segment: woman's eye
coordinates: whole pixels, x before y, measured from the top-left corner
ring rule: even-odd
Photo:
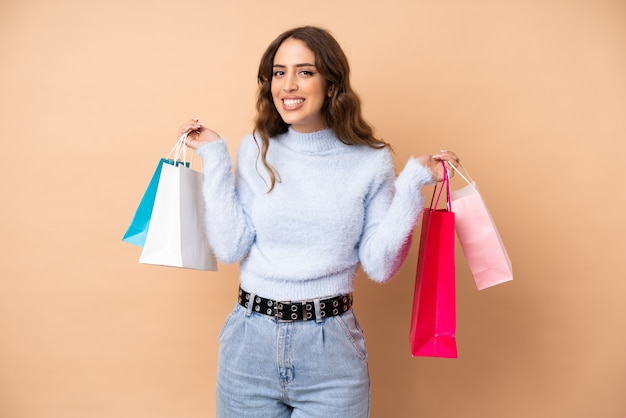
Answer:
[[[279,77],[283,75],[284,75],[284,71],[280,70],[276,70],[278,71],[274,71],[273,76],[274,77]]]
[[[302,72],[301,70],[301,74],[305,76],[309,77],[314,75],[314,72],[312,71],[307,70],[303,70]]]

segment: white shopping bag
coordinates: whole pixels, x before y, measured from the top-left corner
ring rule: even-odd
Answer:
[[[207,240],[204,219],[204,203],[201,191],[202,181],[202,174],[187,166],[186,162],[176,159],[162,162],[162,170],[157,189],[152,214],[143,249],[139,262],[145,264],[152,264],[202,270],[216,271],[218,265]]]

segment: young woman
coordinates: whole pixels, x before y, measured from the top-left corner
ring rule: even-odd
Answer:
[[[386,282],[397,272],[407,255],[412,233],[422,209],[421,187],[443,179],[443,162],[459,163],[455,154],[447,151],[410,160],[396,179],[389,145],[373,136],[372,129],[362,117],[360,102],[350,85],[348,61],[338,43],[326,30],[306,26],[287,31],[272,42],[261,59],[258,75],[259,88],[254,132],[241,141],[234,174],[224,139],[194,118],[181,127],[179,134],[187,133],[187,143],[202,157],[204,170],[203,192],[206,202],[207,235],[217,258],[225,263],[240,262],[239,300],[221,331],[218,367],[217,414],[218,418],[258,416],[277,417],[367,417],[369,413],[369,380],[365,340],[351,308],[354,277],[359,265],[376,282]]]

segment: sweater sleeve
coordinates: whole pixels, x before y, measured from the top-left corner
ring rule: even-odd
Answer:
[[[422,186],[433,182],[431,173],[414,159],[410,158],[403,170],[396,179],[390,154],[386,162],[381,181],[373,187],[366,205],[364,230],[359,249],[359,257],[363,268],[370,278],[378,282],[385,282],[398,272],[407,255],[411,244],[412,233],[421,213],[423,206],[421,191]]]
[[[248,253],[255,237],[254,229],[244,209],[242,202],[248,192],[244,187],[238,187],[235,176],[232,170],[232,162],[227,150],[226,142],[221,139],[204,145],[197,151],[203,161],[203,194],[205,202],[206,228],[208,240],[215,255],[221,262],[230,263],[239,261]]]

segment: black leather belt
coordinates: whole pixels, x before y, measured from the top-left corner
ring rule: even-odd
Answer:
[[[288,301],[275,301],[258,296],[254,296],[252,311],[272,317],[278,321],[282,322],[316,320],[315,307],[315,301],[300,301],[296,302]],[[353,297],[351,293],[334,297],[319,300],[321,318],[340,315],[350,309],[353,302]],[[244,290],[240,286],[238,302],[243,307],[248,308],[252,295]]]

